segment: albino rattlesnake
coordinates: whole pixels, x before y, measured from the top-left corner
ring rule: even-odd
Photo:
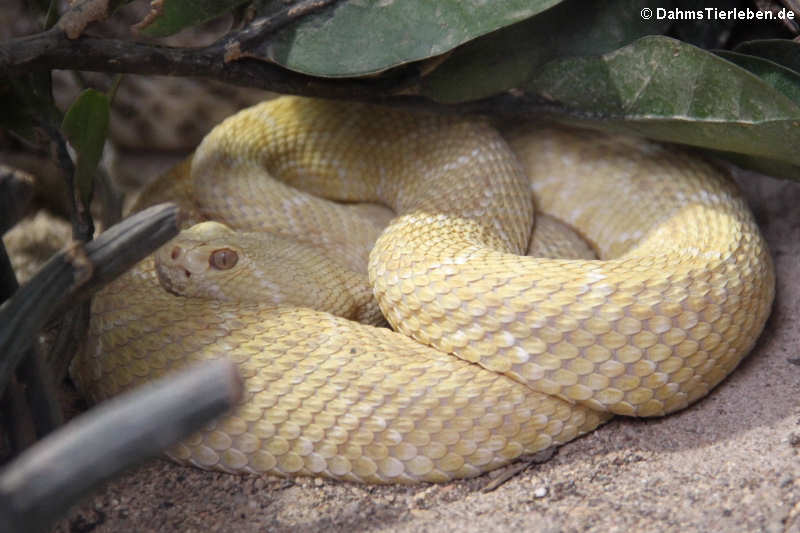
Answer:
[[[485,120],[410,113],[367,106],[286,97],[256,106],[229,118],[209,134],[188,162],[151,190],[145,202],[176,198],[199,220],[212,218],[244,232],[266,228],[282,236],[297,235],[305,244],[283,244],[268,278],[256,263],[266,251],[250,248],[220,224],[205,223],[160,250],[160,277],[173,292],[201,292],[194,297],[172,295],[159,285],[149,259],[95,298],[89,348],[71,369],[81,389],[97,401],[194,360],[225,356],[237,361],[245,378],[245,399],[234,413],[171,450],[172,458],[222,470],[318,475],[371,482],[437,481],[475,475],[591,430],[614,413],[638,416],[664,415],[699,399],[734,369],[754,343],[768,315],[774,292],[774,273],[766,246],[737,188],[712,165],[690,154],[644,141],[550,128],[524,127],[501,137]],[[528,246],[534,206],[573,226],[592,246],[600,259],[553,259],[521,256]],[[323,294],[328,311],[377,322],[375,301],[396,332],[303,307],[302,289]],[[398,214],[383,231],[386,213],[376,206],[344,206],[297,191],[294,187],[340,202],[377,202]],[[322,261],[310,245],[329,251],[336,267]],[[282,277],[302,286],[282,291],[275,286]],[[287,254],[309,265],[306,269],[285,264]],[[316,277],[330,281],[317,290],[306,281]],[[278,237],[265,250],[279,250]],[[212,284],[198,290],[199,278]]]

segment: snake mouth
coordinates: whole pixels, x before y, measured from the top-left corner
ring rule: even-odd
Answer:
[[[188,286],[188,281],[192,275],[188,269],[181,267],[175,267],[172,272],[168,273],[161,268],[156,269],[158,279],[161,286],[168,292],[177,296],[185,296],[185,292]]]

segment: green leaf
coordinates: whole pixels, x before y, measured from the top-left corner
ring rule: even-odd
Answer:
[[[573,118],[568,121],[606,130],[636,134],[660,140],[685,144],[735,154],[733,158],[751,168],[769,172],[780,171],[784,177],[800,178],[800,112],[800,108],[795,102],[755,75],[709,52],[667,37],[653,36],[644,38],[604,56],[560,59],[547,64],[526,88],[529,92],[561,104],[576,117],[590,115],[603,122],[594,122]]]
[[[710,8],[708,0],[678,0],[675,7],[679,9],[672,12],[677,18],[670,30],[672,36],[682,41],[705,49],[722,47],[728,40],[733,29],[738,21],[732,17],[723,18],[709,15],[705,10]],[[743,3],[741,0],[716,0],[713,4],[713,9],[717,9],[719,13],[741,8]],[[680,14],[685,16],[676,16]]]
[[[81,93],[66,112],[62,126],[62,131],[77,153],[75,184],[85,206],[89,204],[93,188],[93,180],[96,169],[101,157],[108,130],[110,103],[108,95],[90,88]]]
[[[583,0],[571,0],[563,3],[533,18],[474,41],[457,50],[440,66],[423,80],[422,94],[441,102],[454,103],[484,98],[508,89],[519,87],[534,76],[540,67],[548,61],[559,57],[601,54],[618,48],[642,36],[666,31],[670,25],[653,17],[648,20],[642,18],[641,13],[645,8],[670,7],[670,1],[630,0],[606,0],[593,2],[590,9]]]
[[[719,56],[732,62],[754,74],[795,102],[800,105],[800,74],[769,60],[755,56],[728,51],[719,50],[714,52]]]
[[[141,24],[138,28],[145,34],[152,37],[162,37],[171,35],[187,27],[202,23],[222,15],[245,3],[250,0],[163,0],[160,11],[151,13]]]
[[[557,4],[560,0],[394,0],[347,0],[338,2],[331,8],[320,11],[279,32],[275,37],[253,47],[245,45],[243,49],[247,56],[273,61],[295,71],[318,76],[331,77],[359,76],[373,74],[403,64],[428,58],[445,53],[466,42],[498,29],[531,17]]]
[[[800,43],[791,40],[783,39],[765,39],[743,42],[734,48],[734,52],[762,57],[796,72],[800,74]]]

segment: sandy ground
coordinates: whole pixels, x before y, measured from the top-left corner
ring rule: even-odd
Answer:
[[[489,475],[468,481],[409,487],[375,487],[319,480],[246,477],[209,473],[156,460],[114,481],[72,510],[54,530],[63,533],[139,531],[178,532],[233,531],[512,531],[735,531],[800,532],[800,328],[800,184],[750,176],[742,182],[774,255],[778,277],[777,297],[771,318],[756,348],[735,373],[702,402],[676,415],[654,420],[615,419],[594,433],[561,447],[548,461],[532,465],[490,493],[484,489],[496,476]]]
[[[497,478],[496,474],[450,484],[407,487],[378,487],[311,479],[282,479],[271,477],[243,477],[205,472],[156,459],[109,484],[75,507],[53,530],[62,533],[140,532],[373,531],[604,531],[756,531],[800,533],[800,255],[800,185],[761,177],[741,180],[772,250],[778,276],[777,296],[773,312],[757,347],[737,371],[707,398],[685,411],[662,419],[638,420],[617,418],[591,434],[559,448],[548,461],[530,466],[490,493],[483,490]],[[4,30],[24,20],[13,15]],[[28,33],[29,28],[14,28],[11,34]],[[137,175],[152,174],[135,166]],[[14,12],[0,9],[0,16]]]

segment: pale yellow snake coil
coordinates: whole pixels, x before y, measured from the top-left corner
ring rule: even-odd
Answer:
[[[173,458],[208,468],[289,475],[316,475],[370,482],[438,481],[478,474],[592,430],[614,413],[637,416],[663,415],[686,406],[707,394],[750,351],[768,316],[774,292],[774,275],[768,251],[748,208],[733,183],[712,164],[680,150],[638,140],[528,125],[502,136],[483,119],[408,113],[356,104],[282,98],[243,111],[212,130],[188,162],[149,192],[148,202],[171,197],[185,204],[196,220],[211,219],[245,232],[242,236],[217,223],[204,223],[164,247],[158,254],[160,285],[151,258],[95,298],[89,349],[72,366],[79,387],[96,401],[195,360],[227,356],[238,363],[245,378],[246,398],[236,412],[170,451]],[[574,228],[600,259],[555,259],[527,256],[535,206]],[[345,203],[374,202],[392,208],[395,218],[377,206],[335,204],[296,189]],[[252,231],[264,229],[278,234],[261,247]],[[361,324],[344,317],[379,324],[379,309],[395,330]],[[306,307],[316,295],[324,312]],[[303,242],[286,243],[293,234]]]

